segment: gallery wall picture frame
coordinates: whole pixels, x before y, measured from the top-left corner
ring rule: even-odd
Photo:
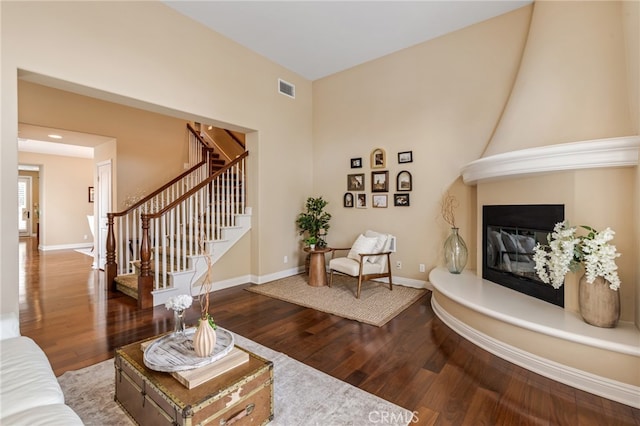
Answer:
[[[359,174],[349,174],[347,177],[347,191],[365,191],[365,176],[364,172]]]
[[[375,208],[387,208],[388,206],[388,199],[387,194],[373,194],[372,197],[372,207]]]
[[[410,205],[410,194],[406,193],[402,193],[398,194],[394,194],[394,206],[399,207],[409,207]]]
[[[90,203],[94,203],[95,197],[95,191],[93,186],[89,186],[91,187],[88,187],[88,202]]]
[[[371,156],[371,167],[372,169],[379,168],[385,168],[386,166],[386,154],[383,148],[377,148],[372,151]]]
[[[352,193],[348,192],[344,194],[343,201],[343,207],[348,208],[353,208],[354,206],[354,197]]]
[[[350,162],[351,168],[362,168],[362,158],[360,157],[358,158],[351,158]]]
[[[365,193],[358,193],[360,194],[356,194],[356,208],[367,208],[367,194]]]
[[[403,191],[412,191],[412,174],[408,171],[404,170],[397,173],[396,184],[396,189],[398,192]]]
[[[402,152],[398,152],[398,163],[400,164],[413,162],[413,158],[412,151],[406,151]]]
[[[389,187],[388,176],[389,172],[387,171],[371,171],[371,182],[372,192],[389,192]]]

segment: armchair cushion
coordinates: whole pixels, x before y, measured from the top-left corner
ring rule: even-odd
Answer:
[[[360,262],[350,258],[341,257],[330,260],[330,269],[348,275],[357,277],[359,273]],[[362,262],[362,275],[377,274],[383,272],[381,265],[376,263]]]
[[[367,237],[361,234],[358,237],[352,246],[347,256],[349,258],[357,261],[359,263],[360,259],[359,253],[374,253],[374,248],[377,242],[377,237]]]

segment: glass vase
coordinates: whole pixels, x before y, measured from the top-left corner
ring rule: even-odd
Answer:
[[[185,319],[185,310],[184,309],[180,310],[174,310],[174,335],[177,336],[184,337],[186,336],[185,332],[186,328]]]
[[[463,238],[459,235],[459,228],[451,228],[451,233],[444,244],[444,253],[446,265],[450,273],[457,274],[461,273],[466,265],[468,257],[468,250]]]

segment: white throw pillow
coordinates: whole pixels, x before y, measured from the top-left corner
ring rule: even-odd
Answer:
[[[347,256],[347,257],[355,260],[360,261],[359,253],[372,253],[377,241],[377,238],[372,238],[366,237],[360,234],[352,246]]]
[[[388,237],[389,236],[385,234],[381,234],[376,237],[376,243],[373,249],[372,253],[375,253],[382,252]],[[382,257],[380,256],[371,256],[367,258],[367,261],[371,263],[375,263]]]

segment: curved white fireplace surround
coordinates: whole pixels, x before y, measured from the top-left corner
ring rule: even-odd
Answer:
[[[484,180],[488,180],[534,174],[538,173],[609,167],[621,167],[636,166],[638,162],[638,153],[640,146],[640,136],[631,136],[576,142],[524,149],[482,158],[470,163],[463,168],[461,173],[465,183],[472,185]]]
[[[474,271],[466,271],[458,275],[449,273],[445,268],[437,268],[431,271],[429,278],[434,290],[432,306],[438,317],[453,330],[473,343],[498,356],[539,374],[588,392],[635,407],[640,409],[640,333],[633,323],[620,323],[614,330],[589,326],[575,313],[506,288],[477,276]],[[611,366],[615,366],[614,378]]]

